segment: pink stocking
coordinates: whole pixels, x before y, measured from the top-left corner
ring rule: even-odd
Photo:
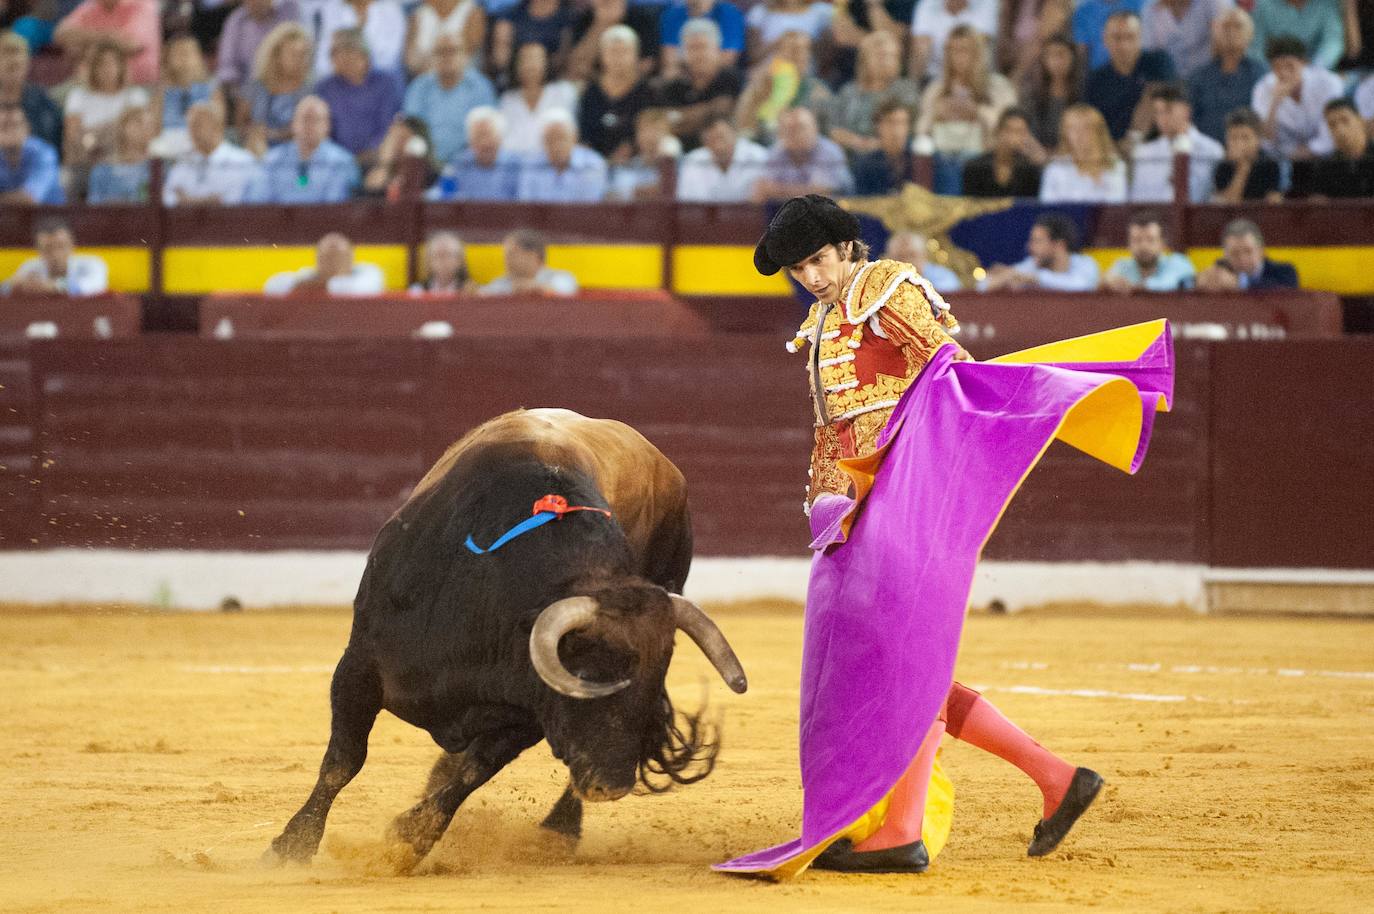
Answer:
[[[940,740],[945,731],[945,721],[937,719],[930,727],[915,757],[895,787],[883,824],[876,832],[855,847],[856,851],[874,851],[909,844],[921,839],[928,786]]]
[[[1008,719],[994,706],[979,694],[955,682],[948,699],[949,725],[950,735],[1009,762],[1033,779],[1044,795],[1043,818],[1049,818],[1060,804],[1074,776],[1076,768],[1050,752]]]

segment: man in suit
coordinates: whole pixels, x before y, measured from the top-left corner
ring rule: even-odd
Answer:
[[[1247,219],[1235,219],[1227,225],[1222,236],[1223,257],[1197,277],[1197,287],[1205,291],[1254,290],[1297,288],[1299,284],[1296,268],[1290,263],[1270,260],[1265,254],[1263,237],[1257,225]]]

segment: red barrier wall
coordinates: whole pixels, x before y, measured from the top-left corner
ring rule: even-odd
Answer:
[[[380,525],[451,439],[490,415],[519,406],[558,405],[631,422],[681,466],[690,482],[701,555],[801,554],[806,530],[799,509],[809,440],[807,399],[799,362],[785,355],[776,336],[599,340],[497,339],[219,342],[169,336],[110,342],[50,341],[0,358],[0,429],[8,461],[0,475],[0,544],[5,548],[74,546],[255,549],[365,548]],[[1372,515],[1374,340],[1317,340],[1265,343],[1180,341],[1176,410],[1160,419],[1149,459],[1139,477],[1127,478],[1063,447],[1051,448],[988,546],[989,557],[1030,560],[1166,560],[1249,566],[1374,567],[1369,520]]]
[[[414,298],[401,294],[364,298],[269,297],[258,295],[209,296],[200,303],[199,334],[210,338],[225,329],[225,318],[235,338],[410,337],[427,321],[448,322],[457,336],[571,337],[643,336],[704,337],[712,333],[774,333],[787,340],[806,314],[798,303],[774,300],[730,308],[710,299],[679,299],[662,292],[595,292],[572,298],[545,298],[465,296]],[[1165,317],[1174,325],[1176,338],[1252,339],[1340,337],[1341,311],[1339,299],[1331,293],[1279,291],[1275,292],[1193,293],[1177,296],[1064,293],[956,293],[949,298],[961,325],[960,341],[980,358],[1031,347],[1055,338],[1065,338]]]
[[[1210,556],[1214,565],[1349,568],[1374,568],[1374,341],[1356,338],[1318,343],[1311,341],[1215,347],[1211,357],[1212,458],[1210,468],[1211,507]]]
[[[82,339],[99,338],[118,338],[134,336],[141,332],[142,304],[137,296],[110,294],[79,298],[55,295],[12,294],[0,299],[0,338],[22,338],[38,329],[35,325],[51,325],[47,328],[57,337]]]

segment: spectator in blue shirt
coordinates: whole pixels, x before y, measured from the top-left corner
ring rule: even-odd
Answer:
[[[469,112],[466,122],[468,146],[444,168],[438,183],[427,195],[434,200],[515,201],[521,163],[519,157],[502,149],[505,131],[505,118],[496,108],[481,105]]]
[[[1184,254],[1167,251],[1167,237],[1158,213],[1143,211],[1132,216],[1128,228],[1129,256],[1120,258],[1112,264],[1102,282],[1103,288],[1123,293],[1141,290],[1159,292],[1169,292],[1191,288],[1195,280],[1195,268]]]
[[[1032,228],[1027,245],[1028,257],[1014,265],[994,264],[978,287],[980,291],[1022,291],[1035,289],[1066,292],[1096,291],[1099,284],[1099,270],[1094,259],[1077,252],[1078,242],[1077,227],[1069,217],[1061,213],[1050,212],[1038,216]]]
[[[910,149],[912,120],[911,111],[899,98],[887,98],[879,103],[873,115],[873,124],[879,148],[855,157],[853,169],[856,193],[861,196],[883,195],[900,190],[903,184],[913,179],[914,157]]]
[[[325,102],[316,96],[307,96],[298,105],[292,121],[292,141],[274,146],[266,153],[257,185],[249,194],[250,202],[288,204],[336,203],[348,200],[359,184],[359,170],[352,154],[328,139],[331,112]]]
[[[1108,52],[1108,62],[1090,72],[1085,85],[1084,101],[1102,113],[1113,141],[1121,141],[1130,130],[1145,131],[1152,120],[1152,108],[1147,99],[1146,90],[1156,83],[1167,82],[1175,78],[1172,60],[1166,52],[1155,50],[1141,52],[1141,21],[1134,12],[1117,12],[1109,17],[1103,33]]]
[[[781,200],[812,193],[835,196],[851,193],[854,187],[854,180],[841,147],[829,138],[820,136],[815,115],[807,108],[794,107],[784,111],[778,121],[778,140],[771,148],[760,179],[756,182],[753,196],[756,201]]]
[[[496,92],[490,81],[471,64],[463,51],[461,36],[454,34],[441,34],[436,38],[433,50],[434,67],[430,72],[416,78],[406,90],[403,108],[404,113],[424,120],[428,127],[435,157],[444,162],[452,160],[466,145],[466,120],[470,111],[479,106],[494,106],[497,101]]]
[[[1242,9],[1234,7],[1224,12],[1212,24],[1212,35],[1214,56],[1205,64],[1188,76],[1188,86],[1195,124],[1203,133],[1220,142],[1225,142],[1226,118],[1232,111],[1249,108],[1255,84],[1268,73],[1262,62],[1248,55],[1254,29],[1250,16]]]
[[[594,203],[604,199],[607,187],[607,162],[598,153],[579,143],[576,122],[570,113],[563,111],[551,111],[542,118],[542,150],[530,156],[521,167],[517,195],[518,200],[531,202]]]
[[[57,153],[50,145],[30,135],[29,123],[21,106],[13,103],[0,105],[0,205],[22,206],[62,204],[64,197],[59,181],[59,166]]]
[[[332,117],[331,138],[340,146],[366,161],[373,157],[402,105],[401,86],[394,75],[372,67],[370,55],[361,29],[351,28],[337,30],[333,35],[330,56],[333,74],[317,84],[315,92],[329,107]]]
[[[91,170],[87,187],[86,202],[92,204],[121,203],[143,203],[149,200],[150,178],[150,164],[149,149],[153,136],[153,123],[151,113],[145,107],[126,108],[117,119],[114,154],[112,158],[95,164]]]
[[[29,80],[30,54],[28,43],[14,31],[0,32],[0,103],[18,103],[23,109],[29,123],[32,135],[54,147],[60,152],[63,129],[63,117],[61,109],[43,89]]]
[[[683,58],[680,43],[680,35],[682,28],[688,20],[702,17],[712,19],[720,29],[722,53],[726,66],[736,67],[745,47],[746,32],[744,15],[736,6],[726,0],[672,0],[663,10],[660,19],[662,66],[661,78],[665,82],[682,77]]]
[[[1298,39],[1305,46],[1308,61],[1326,70],[1333,70],[1345,55],[1346,47],[1342,0],[1255,0],[1252,11],[1255,30],[1250,52],[1257,57],[1265,55],[1269,40],[1282,35],[1288,35]]]
[[[556,70],[561,70],[572,44],[573,25],[576,15],[571,0],[521,0],[493,22],[489,52],[486,63],[489,72],[502,73],[510,68],[516,49],[528,43],[539,43],[544,47]]]
[[[1139,15],[1143,7],[1143,0],[1085,0],[1075,8],[1071,22],[1073,37],[1085,50],[1089,70],[1105,65],[1108,60],[1108,52],[1105,42],[1104,31],[1108,21],[1115,13],[1130,12]]]

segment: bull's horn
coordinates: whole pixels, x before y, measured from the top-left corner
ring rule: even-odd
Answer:
[[[593,699],[611,695],[629,686],[630,680],[608,683],[593,683],[571,673],[563,665],[558,654],[558,646],[563,636],[572,631],[588,627],[595,619],[599,610],[597,601],[591,597],[579,596],[556,601],[541,612],[534,625],[530,637],[530,655],[533,666],[540,677],[550,688],[566,696],[579,699]]]
[[[672,594],[671,598],[674,610],[677,626],[693,640],[715,667],[729,687],[736,693],[744,693],[747,689],[747,677],[740,662],[724,635],[710,618],[694,603],[680,595]]]

